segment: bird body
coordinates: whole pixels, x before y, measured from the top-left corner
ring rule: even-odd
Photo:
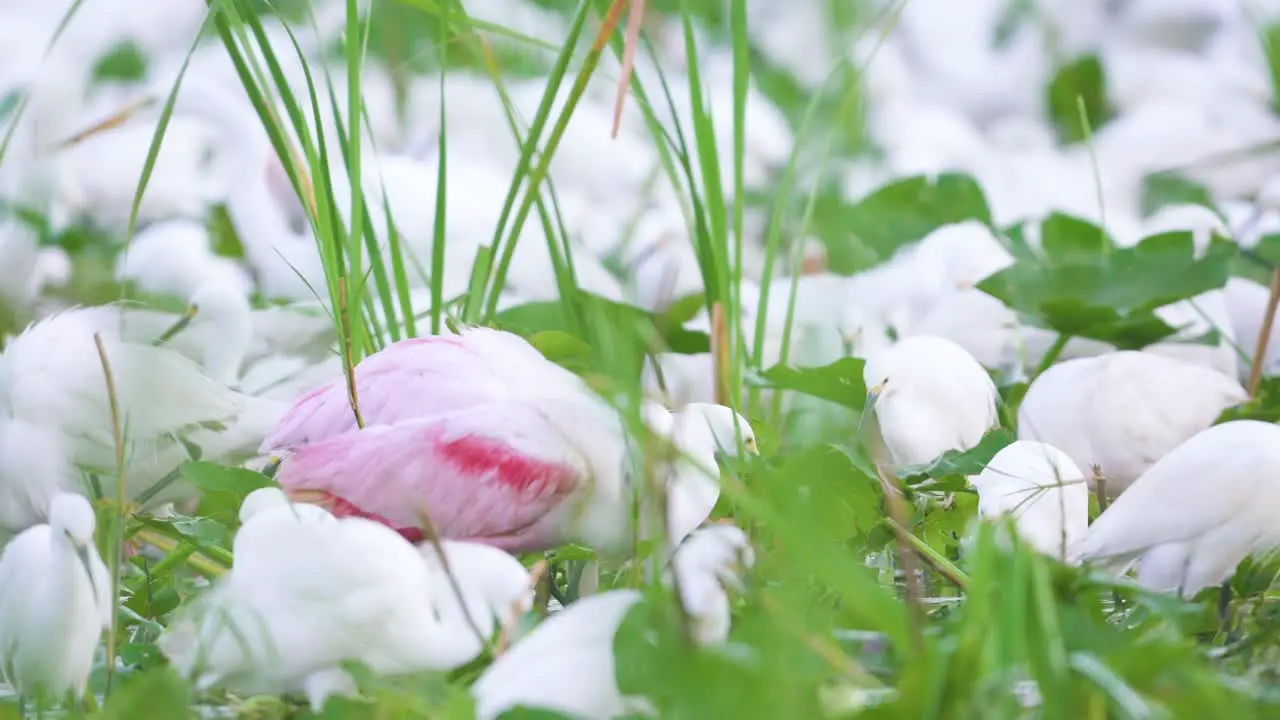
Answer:
[[[650,429],[670,441],[675,455],[666,459],[663,466],[663,481],[667,499],[666,531],[669,542],[675,547],[707,520],[719,499],[720,491],[717,453],[737,455],[737,435],[741,433],[744,449],[753,453],[757,451],[753,433],[747,421],[728,407],[706,403],[692,403],[673,413],[651,402],[644,408]]]
[[[1088,490],[1083,474],[1068,455],[1051,446],[1034,441],[1017,441],[999,451],[979,474],[969,478],[979,495],[978,512],[982,518],[1012,517],[1018,534],[1030,545],[1041,552],[1059,558],[1065,557],[1069,547],[1088,528]]]
[[[375,518],[418,540],[426,519],[441,537],[474,540],[509,550],[544,549],[575,538],[602,549],[625,547],[629,541],[630,498],[625,467],[627,440],[618,415],[575,376],[551,362],[517,335],[475,327],[460,334],[401,341],[362,361],[353,371],[365,428],[357,426],[341,379],[301,399],[262,444],[262,452],[285,455],[276,479],[295,497],[327,503],[338,515],[352,514]]]
[[[576,718],[617,718],[633,713],[654,715],[647,698],[623,695],[616,682],[614,650],[615,637],[627,614],[645,597],[637,590],[621,589],[582,598],[547,619],[492,663],[470,689],[477,702],[477,718],[488,720],[518,706],[551,710]],[[742,589],[741,571],[753,564],[754,554],[743,531],[734,526],[717,524],[695,530],[676,550],[663,581],[671,585],[676,575],[683,605],[691,621],[692,640],[702,646],[712,646],[726,641],[730,627],[729,591]]]
[[[1280,527],[1274,522],[1280,501],[1280,426],[1251,420],[1237,420],[1205,429],[1162,456],[1088,528],[1088,532],[1069,548],[1072,561],[1095,562],[1118,572],[1135,565],[1138,583],[1155,591],[1174,591],[1188,597],[1227,578],[1242,559],[1252,553],[1268,550],[1280,544]]]
[[[872,353],[864,365],[864,378],[885,445],[894,465],[901,466],[929,463],[948,450],[967,450],[977,445],[987,431],[998,423],[996,404],[998,396],[994,383],[973,356],[952,341],[928,335],[915,335]]]
[[[1234,378],[1190,362],[1145,352],[1123,351],[1094,357],[1069,360],[1048,369],[1031,384],[1019,409],[1019,439],[1038,440],[1063,450],[1084,471],[1097,464],[1112,495],[1122,492],[1166,453],[1212,423],[1226,408],[1247,400],[1247,394]],[[1093,478],[1091,472],[1087,478],[1092,488]]]
[[[425,554],[385,526],[360,518],[336,519],[320,508],[291,504],[277,488],[252,492],[240,509],[245,522],[235,540],[235,561],[230,573],[172,624],[158,644],[179,671],[196,677],[198,687],[222,686],[244,693],[304,692],[317,712],[329,694],[352,692],[354,684],[340,666],[345,661],[361,661],[375,673],[392,675],[429,670],[446,671],[470,661],[481,651],[489,637],[479,638],[463,618],[449,582]],[[491,634],[498,612],[509,613],[508,601],[521,609],[531,602],[531,587],[518,562],[503,553],[496,581],[486,578],[495,566],[492,549],[477,550],[452,544],[443,548],[464,592],[464,604],[482,632]]]
[[[105,306],[65,310],[31,325],[5,348],[0,364],[0,425],[46,447],[61,447],[68,461],[62,477],[6,472],[0,479],[0,507],[23,506],[22,497],[47,498],[54,488],[84,491],[77,475],[65,476],[76,468],[114,477],[116,470],[116,451],[113,433],[113,393],[126,449],[126,492],[132,499],[148,489],[189,456],[180,438],[201,447],[206,460],[238,461],[248,458],[281,408],[275,403],[261,402],[233,391],[211,379],[196,363],[172,350],[127,337],[122,329],[120,307]],[[169,502],[194,492],[180,481],[150,499],[155,503]],[[6,519],[10,531],[20,530],[42,518],[38,515]],[[100,336],[114,392],[109,392],[95,337]],[[15,459],[0,457],[0,468],[14,468]],[[11,452],[26,452],[20,445],[10,444]]]
[[[18,534],[6,547],[0,559],[0,675],[20,693],[61,698],[67,691],[82,697],[103,630],[110,627],[113,616],[109,575],[93,543],[95,516],[87,500],[75,494],[57,494],[48,510],[50,523],[33,526]]]

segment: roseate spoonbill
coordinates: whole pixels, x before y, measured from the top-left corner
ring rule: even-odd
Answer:
[[[1151,590],[1176,592],[1186,597],[1228,578],[1242,559],[1255,552],[1264,552],[1280,545],[1280,527],[1275,523],[1280,501],[1280,426],[1251,420],[1237,420],[1207,428],[1168,452],[1143,473],[1089,528],[1069,549],[1072,561],[1092,562],[1119,573],[1134,566],[1138,583]]]
[[[553,710],[573,717],[608,718],[634,713],[653,714],[648,701],[644,697],[624,696],[616,683],[613,640],[624,617],[643,597],[638,591],[622,588],[581,599],[543,622],[487,668],[470,690],[477,701],[477,718],[490,720],[517,706]],[[694,640],[704,647],[724,642],[729,632],[729,601],[725,591],[742,587],[737,573],[753,564],[753,553],[742,531],[734,526],[716,525],[696,530],[678,549],[672,561],[673,571],[679,578],[684,606],[693,621]]]
[[[1017,533],[1030,545],[1041,552],[1062,559],[1071,544],[1088,529],[1088,489],[1082,472],[1065,453],[1047,444],[1031,441],[1017,441],[999,451],[979,474],[970,477],[970,482],[979,493],[978,514],[984,518],[1009,517],[1013,519]]]
[[[1107,495],[1118,495],[1170,450],[1213,423],[1224,409],[1247,400],[1247,393],[1234,378],[1200,365],[1152,353],[1124,351],[1094,357],[1073,359],[1051,367],[1032,382],[1018,411],[1018,437],[1047,443],[1065,452],[1085,474],[1091,488],[1095,479],[1091,468],[1096,466],[1105,480]]]
[[[868,404],[873,410],[889,456],[896,467],[929,463],[948,450],[967,450],[977,445],[987,430],[998,424],[996,404],[999,396],[991,378],[974,357],[954,342],[933,336],[919,335],[909,337],[869,355],[864,368],[864,381],[868,389]]]
[[[51,522],[30,527],[12,539],[0,557],[0,675],[23,696],[63,698],[68,692],[82,698],[102,631],[112,625],[113,611],[109,575],[94,544],[95,516],[89,502],[79,495],[66,493],[55,496],[47,512]]]
[[[376,673],[388,675],[455,668],[476,658],[498,623],[505,624],[532,604],[531,578],[514,558],[493,548],[446,542],[442,547],[462,596],[457,596],[433,547],[416,548],[385,526],[360,518],[335,519],[319,507],[292,506],[281,491],[270,488],[252,492],[240,509],[246,521],[236,538],[234,567],[207,594],[183,610],[158,643],[178,671],[195,676],[198,688],[221,686],[244,694],[303,692],[317,713],[331,694],[352,694],[356,686],[340,665],[346,661],[361,661]]]

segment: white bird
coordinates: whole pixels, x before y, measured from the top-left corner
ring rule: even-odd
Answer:
[[[317,712],[331,694],[353,694],[354,682],[340,666],[345,661],[360,661],[376,674],[393,675],[429,670],[447,671],[470,661],[482,650],[496,624],[505,624],[532,603],[530,578],[514,558],[492,548],[475,548],[466,543],[446,543],[443,549],[463,594],[460,604],[432,549],[417,549],[389,528],[361,518],[336,519],[320,508],[291,504],[280,490],[273,488],[253,492],[242,506],[243,525],[234,542],[234,567],[203,599],[186,609],[159,640],[161,649],[179,671],[195,677],[198,689],[222,686],[243,694],[304,692]]]
[[[1088,489],[1082,472],[1065,453],[1047,444],[1031,441],[1017,441],[997,452],[981,473],[968,478],[979,494],[978,513],[983,518],[1012,517],[1018,535],[1040,552],[1059,558],[1064,558],[1070,545],[1086,531],[1088,526]]]
[[[22,695],[61,698],[68,692],[81,699],[103,630],[111,627],[113,615],[109,574],[94,544],[95,514],[89,502],[77,494],[56,495],[47,511],[51,522],[34,526],[17,535],[6,547],[0,561],[0,675]]]
[[[1118,573],[1135,566],[1138,584],[1152,590],[1176,592],[1186,597],[1228,578],[1240,561],[1252,553],[1270,550],[1280,544],[1280,526],[1275,521],[1280,498],[1280,426],[1251,420],[1237,420],[1210,427],[1178,446],[1154,464],[1090,526],[1088,532],[1070,548],[1070,560],[1096,563]]]
[[[111,374],[126,454],[126,491],[131,499],[139,497],[189,457],[183,441],[201,446],[204,459],[235,463],[251,457],[284,408],[281,404],[242,395],[211,379],[197,364],[173,350],[130,339],[122,333],[118,306],[68,309],[32,325],[9,343],[0,359],[0,419],[9,421],[8,428],[20,428],[27,442],[38,442],[40,447],[63,448],[67,465],[112,479],[116,473],[116,450],[113,436],[112,401],[94,337],[100,335]],[[45,473],[4,472],[0,477],[0,508],[44,508],[58,490],[87,492],[74,472],[64,471],[60,477],[48,466]],[[150,506],[193,495],[195,489],[179,480],[147,500]],[[40,511],[22,518],[5,518],[9,532],[19,530],[43,519]],[[8,470],[33,461],[0,456],[0,469]],[[5,449],[21,454],[27,452],[16,442]]]
[[[694,640],[704,646],[722,642],[728,637],[731,619],[730,599],[727,590],[743,591],[741,571],[754,565],[754,552],[745,533],[734,525],[719,523],[700,528],[688,535],[677,549],[671,562],[674,575],[680,579],[679,588],[682,604],[691,621]],[[667,582],[670,586],[672,572],[668,572]]]
[[[744,449],[750,453],[758,452],[753,432],[747,420],[725,406],[693,402],[674,414],[654,402],[645,405],[645,418],[652,431],[668,440],[676,454],[665,461],[662,474],[667,494],[666,532],[670,544],[674,548],[707,519],[717,503],[720,493],[717,453],[736,455],[740,433]]]
[[[1086,474],[1091,487],[1095,481],[1091,469],[1096,465],[1106,482],[1107,495],[1118,495],[1170,450],[1213,423],[1224,409],[1245,401],[1248,395],[1235,379],[1199,365],[1151,353],[1124,351],[1088,358],[1073,359],[1051,367],[1033,381],[1020,406],[1018,416],[1018,438],[1046,443],[1064,451]]]
[[[950,340],[917,334],[869,355],[864,367],[863,378],[868,390],[868,404],[873,410],[885,445],[894,466],[928,464],[948,450],[967,450],[977,445],[987,431],[998,424],[997,407],[998,393],[991,378],[973,356]]]
[[[237,261],[214,254],[207,229],[200,223],[191,220],[176,219],[151,224],[136,234],[118,256],[115,271],[117,279],[134,281],[138,289],[148,293],[186,298],[193,294],[203,284],[213,282],[225,284],[247,297],[252,291],[253,283],[249,274]]]
[[[637,590],[623,589],[585,597],[550,617],[492,663],[471,688],[479,720],[490,720],[517,706],[550,710],[579,718],[617,718],[631,713],[654,714],[647,698],[622,695],[615,678],[614,639],[622,620],[643,597]],[[682,602],[693,623],[694,641],[705,647],[725,642],[729,628],[728,589],[741,589],[738,572],[752,565],[754,556],[744,534],[737,527],[717,525],[696,530],[676,552],[671,564],[681,586]]]
[[[627,589],[611,591],[583,598],[548,618],[491,664],[471,687],[478,720],[493,720],[508,710],[520,706],[550,710],[573,717],[588,718],[617,718],[634,711],[648,712],[652,708],[645,698],[623,696],[618,687],[615,675],[614,638],[622,621],[643,596],[639,591]]]

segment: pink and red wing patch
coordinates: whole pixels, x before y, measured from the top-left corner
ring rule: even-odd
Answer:
[[[500,485],[518,492],[557,492],[574,485],[576,479],[573,469],[560,464],[522,455],[500,440],[476,435],[467,435],[451,440],[436,439],[436,451],[439,457],[450,463],[462,473],[476,477],[489,476]]]

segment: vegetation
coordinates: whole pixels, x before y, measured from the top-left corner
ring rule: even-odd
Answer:
[[[896,527],[859,434],[865,389],[860,359],[814,368],[768,365],[746,317],[762,318],[767,296],[753,309],[742,308],[740,252],[748,210],[767,211],[766,269],[788,267],[803,236],[823,240],[832,270],[847,274],[875,266],[938,226],[964,219],[993,223],[980,186],[965,175],[903,178],[854,203],[833,190],[829,158],[860,151],[858,67],[836,66],[818,93],[810,94],[752,50],[746,34],[746,0],[652,2],[647,10],[683,19],[692,91],[692,123],[672,127],[670,90],[631,79],[631,93],[664,160],[664,179],[681,191],[706,292],[655,315],[579,291],[548,168],[574,109],[606,53],[624,56],[624,29],[602,18],[618,18],[621,1],[543,2],[571,16],[572,33],[561,48],[470,17],[459,0],[385,0],[366,15],[348,0],[343,75],[312,74],[310,88],[289,88],[258,18],[267,11],[307,24],[305,2],[269,7],[249,0],[212,1],[204,32],[223,43],[286,168],[324,258],[326,286],[314,289],[329,305],[347,369],[388,342],[466,323],[500,326],[525,336],[550,358],[583,375],[635,412],[643,356],[662,350],[724,355],[723,395],[752,421],[762,455],[726,465],[718,517],[732,518],[752,536],[758,558],[745,591],[736,599],[732,637],[725,647],[694,651],[683,636],[677,599],[660,587],[642,585],[630,566],[606,568],[600,588],[642,586],[647,596],[620,630],[614,646],[620,689],[649,697],[664,718],[933,717],[1275,717],[1280,715],[1280,608],[1274,588],[1280,565],[1248,561],[1236,574],[1225,618],[1219,615],[1217,590],[1188,601],[1143,592],[1125,581],[1046,560],[992,525],[975,528],[976,496],[964,480],[1009,441],[1025,381],[1001,386],[1006,423],[972,451],[947,456],[903,481],[908,526]],[[371,219],[390,210],[368,203],[360,183],[335,183],[333,171],[360,178],[369,148],[362,146],[361,70],[376,61],[397,72],[479,66],[502,91],[504,78],[522,72],[547,72],[545,99],[532,118],[508,117],[524,151],[509,187],[489,251],[480,254],[465,295],[444,297],[444,212],[437,212],[435,251],[426,268],[407,261],[395,235],[378,237]],[[91,681],[103,718],[312,717],[285,699],[202,696],[167,667],[154,642],[176,608],[230,562],[239,501],[269,477],[194,459],[179,470],[204,493],[194,515],[147,519],[102,498],[103,556],[117,557],[122,540],[144,539],[166,553],[161,561],[141,554],[123,562],[118,626]],[[1032,254],[1016,229],[994,228],[1013,250],[1018,262],[980,286],[1034,323],[1066,337],[1094,338],[1137,349],[1172,334],[1153,309],[1223,284],[1231,273],[1257,273],[1256,261],[1221,239],[1197,256],[1188,233],[1161,234],[1131,249],[1116,249],[1103,229],[1079,219],[1053,215],[1040,227],[1044,255]],[[332,700],[323,718],[470,718],[473,712],[466,688],[487,660],[444,677],[361,678],[364,700]],[[744,189],[742,132],[747,74],[751,74],[794,123],[797,146],[765,195]],[[522,228],[532,223],[547,236],[563,300],[497,310]],[[717,147],[710,108],[699,87],[695,23],[734,48],[734,145]],[[1065,132],[1082,142],[1107,113],[1096,101],[1104,79],[1096,61],[1072,63],[1045,93]],[[100,303],[128,292],[108,279],[107,243],[80,229],[43,240],[72,250],[76,268],[69,299]],[[552,551],[558,594],[575,599],[571,570],[593,554],[583,547]],[[700,308],[724,308],[724,338],[683,327]],[[408,280],[431,277],[432,312],[414,317]],[[143,61],[124,47],[99,64],[104,74],[134,73]],[[908,545],[922,560],[919,597],[907,593],[901,553]],[[1249,414],[1275,418],[1280,398],[1265,387]],[[1152,198],[1188,196],[1187,183],[1153,182]],[[325,83],[349,86],[348,107],[326,106]],[[884,33],[894,16],[890,13],[856,18],[868,33]],[[235,257],[240,246],[222,222],[222,252]],[[437,195],[421,200],[442,210],[448,187],[441,181]],[[338,147],[328,143],[319,126],[340,127]],[[798,394],[820,399],[805,406],[781,401]],[[721,177],[721,156],[733,157],[733,174]],[[1078,97],[1089,99],[1088,119],[1076,113]],[[448,128],[439,135],[439,153],[448,157]],[[14,705],[0,705],[0,717],[17,716]],[[516,712],[507,717],[554,717],[548,713]]]

